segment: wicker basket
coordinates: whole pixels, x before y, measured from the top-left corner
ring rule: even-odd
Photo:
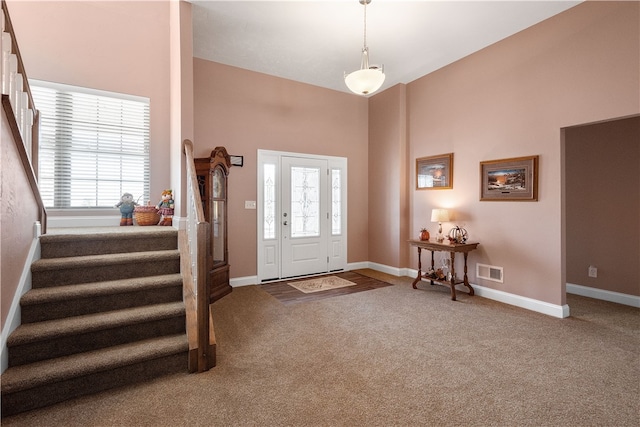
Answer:
[[[156,225],[159,223],[161,217],[156,207],[151,205],[145,206],[136,206],[134,209],[134,216],[137,224],[141,226],[145,226]]]

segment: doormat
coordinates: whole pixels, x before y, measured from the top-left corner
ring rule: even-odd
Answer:
[[[305,293],[311,293],[328,290],[347,287],[356,285],[356,283],[350,281],[336,276],[326,276],[307,280],[294,282],[288,282],[287,284]]]
[[[317,292],[305,293],[292,286],[295,283],[299,283],[307,280],[299,278],[298,282],[293,281],[289,282],[284,281],[268,283],[260,285],[260,289],[264,291],[285,305],[295,304],[320,300],[340,296],[358,293],[364,291],[375,290],[383,287],[392,286],[392,284],[379,280],[367,275],[359,274],[353,271],[348,271],[324,276],[321,278],[329,278],[338,277],[354,284],[340,288],[329,289],[322,292]],[[318,279],[322,277],[317,277],[313,279]]]

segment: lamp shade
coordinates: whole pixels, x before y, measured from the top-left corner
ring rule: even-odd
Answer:
[[[372,93],[379,89],[385,81],[385,74],[379,69],[360,69],[345,76],[345,83],[350,90],[356,94],[365,95]]]
[[[431,220],[431,222],[449,222],[450,220],[449,215],[449,211],[446,209],[432,209]]]

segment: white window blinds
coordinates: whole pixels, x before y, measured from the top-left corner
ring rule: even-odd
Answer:
[[[113,207],[125,192],[131,193],[135,199],[150,200],[149,169],[149,147],[150,143],[149,120],[149,99],[145,98],[46,82],[29,80],[35,104],[40,113],[39,168],[39,187],[45,206],[52,208],[76,208]]]

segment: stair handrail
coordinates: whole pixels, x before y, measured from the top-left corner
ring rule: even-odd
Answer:
[[[187,190],[186,229],[190,258],[192,282],[189,297],[195,299],[195,304],[197,331],[197,361],[194,361],[198,372],[207,371],[215,362],[215,347],[211,347],[210,338],[213,334],[211,322],[210,306],[209,302],[210,284],[208,279],[207,254],[210,238],[210,224],[206,222],[202,205],[193,152],[193,143],[187,139],[183,141],[183,148],[186,158]],[[195,371],[196,367],[194,366],[189,369]]]
[[[10,34],[11,44],[9,51],[9,55],[15,55],[17,63],[16,74],[22,75],[22,86],[16,93],[21,97],[26,97],[26,105],[18,110],[14,94],[2,93],[2,105],[8,120],[12,135],[17,147],[21,162],[38,208],[38,217],[41,224],[41,233],[46,235],[47,227],[47,212],[38,185],[38,179],[39,113],[35,107],[27,76],[5,0],[1,1],[3,16],[3,32]],[[8,82],[15,78],[9,69],[3,66],[2,73],[3,90],[5,85],[5,78]],[[26,117],[18,122],[18,115],[22,115],[24,110],[25,113],[32,111]],[[5,47],[3,46],[2,60],[4,61]],[[31,120],[31,113],[33,122]]]

